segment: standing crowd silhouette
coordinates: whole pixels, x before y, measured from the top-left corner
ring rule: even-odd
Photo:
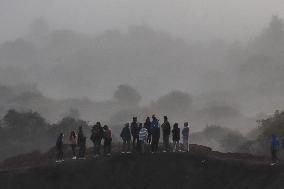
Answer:
[[[174,123],[172,130],[167,116],[164,116],[162,125],[159,121],[155,115],[152,115],[152,120],[149,116],[144,123],[138,123],[137,117],[133,117],[132,123],[125,123],[125,124],[121,131],[120,136],[122,140],[121,152],[122,154],[135,152],[143,154],[148,152],[151,153],[157,153],[159,150],[159,143],[162,130],[162,152],[189,152],[189,125],[186,121],[181,132],[178,123]],[[90,139],[93,144],[93,157],[96,158],[102,155],[101,148],[103,140],[103,156],[111,156],[112,144],[112,132],[110,128],[106,125],[102,126],[100,122],[98,122],[91,128],[91,134]],[[71,131],[69,138],[69,142],[72,152],[72,159],[85,159],[86,145],[86,137],[83,132],[83,129],[80,125],[79,130],[77,135],[75,131]],[[64,134],[60,133],[57,139],[56,144],[57,153],[56,162],[59,163],[64,161],[63,156]],[[172,134],[173,147],[171,147],[170,140],[170,135]],[[75,151],[78,147],[78,153]],[[180,141],[182,136],[182,143]]]

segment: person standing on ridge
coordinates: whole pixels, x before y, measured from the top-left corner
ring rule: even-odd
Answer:
[[[100,154],[100,149],[102,137],[102,131],[100,122],[97,122],[93,127],[91,131],[92,133],[90,138],[93,143],[94,146],[93,147],[94,158],[98,157]]]
[[[173,126],[172,134],[173,146],[174,144],[173,151],[175,152],[179,151],[179,147],[180,135],[180,128],[178,127],[178,123],[175,123]]]
[[[130,123],[126,123],[122,130],[120,134],[121,139],[122,137],[123,142],[122,153],[130,153],[131,138],[131,134],[129,124]]]
[[[144,127],[142,127],[139,132],[139,142],[141,150],[142,155],[143,154],[145,153],[145,149],[146,141],[148,136],[148,132],[146,128]]]
[[[74,161],[77,157],[76,156],[76,150],[77,140],[77,136],[75,132],[76,131],[71,131],[69,138],[69,142],[72,150],[72,158]]]
[[[112,133],[110,128],[106,125],[103,128],[104,134],[103,132],[104,146],[104,155],[107,156],[111,156],[111,149],[112,137]]]
[[[86,138],[83,133],[83,129],[81,125],[79,128],[78,137],[77,141],[79,149],[79,153],[78,155],[79,157],[77,158],[81,159],[84,159],[85,157],[84,151],[86,143]]]
[[[145,122],[144,125],[145,129],[146,128],[148,132],[147,143],[150,144],[151,144],[151,136],[152,138],[151,129],[151,124],[150,117],[147,117]]]
[[[189,142],[188,144],[189,136],[189,126],[188,122],[185,122],[184,125],[184,127],[182,131],[183,145],[183,150],[184,152],[188,152],[189,150]]]
[[[169,140],[171,129],[170,124],[168,120],[168,117],[166,116],[164,116],[164,121],[162,125],[161,126],[163,133],[163,152],[168,152],[170,151],[170,147]]]
[[[60,133],[57,139],[56,143],[57,155],[56,159],[56,163],[60,163],[64,161],[63,158],[63,137],[64,137],[63,133]]]
[[[152,153],[156,153],[158,150],[159,141],[160,137],[160,128],[159,121],[154,114],[152,117],[151,128],[152,138],[151,149]]]
[[[139,133],[139,129],[137,121],[137,117],[133,117],[133,120],[131,124],[131,132],[133,140],[133,149],[136,149],[138,144]]]
[[[277,137],[273,134],[271,140],[271,154],[272,160],[271,165],[274,165],[279,162],[279,159],[277,153],[278,155],[279,147],[279,141]]]

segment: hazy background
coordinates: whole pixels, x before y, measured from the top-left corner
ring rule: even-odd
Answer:
[[[80,0],[51,0],[47,1],[35,0],[18,1],[14,0],[0,0],[0,81],[1,85],[0,98],[1,116],[10,108],[38,111],[50,122],[56,122],[74,108],[81,118],[93,122],[100,120],[110,123],[120,124],[139,114],[141,122],[143,117],[155,113],[160,117],[166,113],[172,121],[182,122],[188,120],[192,122],[193,130],[200,130],[210,123],[233,128],[246,132],[256,126],[256,120],[277,109],[283,108],[284,77],[283,75],[284,37],[282,18],[284,18],[284,4],[280,1],[250,0],[246,1],[220,0],[209,1],[201,0],[181,0],[177,1],[163,0]]]

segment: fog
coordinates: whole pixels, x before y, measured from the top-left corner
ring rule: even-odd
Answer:
[[[283,31],[284,4],[278,1],[250,0],[245,2],[229,0],[204,1],[182,0],[176,2],[168,0],[143,1],[123,0],[108,1],[102,0],[93,1],[89,0],[77,1],[73,0],[49,1],[30,0],[22,1],[12,0],[8,1],[0,0],[0,21],[1,25],[0,40],[0,112],[2,116],[10,108],[39,111],[49,122],[55,122],[68,114],[69,110],[77,110],[81,117],[91,122],[101,120],[115,125],[121,124],[136,115],[142,120],[147,115],[156,114],[161,117],[165,114],[174,122],[190,121],[195,131],[199,131],[207,125],[214,124],[232,128],[247,132],[255,127],[258,116],[283,108],[284,79],[283,75],[284,29]]]

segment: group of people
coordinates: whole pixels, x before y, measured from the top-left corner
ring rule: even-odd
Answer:
[[[121,132],[120,136],[123,141],[122,153],[131,153],[131,142],[132,144],[132,150],[139,151],[142,153],[145,153],[146,147],[149,146],[152,153],[157,152],[161,134],[161,130],[162,132],[163,148],[163,152],[167,152],[171,151],[170,142],[170,136],[172,132],[173,150],[174,152],[183,151],[187,152],[189,149],[188,141],[189,137],[189,126],[188,122],[184,122],[184,127],[181,133],[179,128],[178,123],[174,123],[172,131],[167,115],[165,116],[162,124],[160,125],[159,121],[154,114],[151,121],[150,117],[147,117],[144,124],[137,121],[137,117],[133,117],[131,124],[127,123],[125,125]],[[182,133],[182,143],[180,143],[181,137]]]
[[[182,151],[187,152],[189,149],[188,141],[189,137],[189,126],[188,122],[184,122],[184,127],[181,133],[178,123],[174,123],[172,130],[167,116],[165,116],[162,124],[160,125],[159,121],[154,114],[151,121],[150,117],[147,117],[145,123],[138,123],[137,117],[133,117],[132,124],[126,123],[121,132],[120,136],[123,142],[122,149],[122,153],[130,153],[133,151],[138,152],[145,153],[147,149],[153,153],[157,153],[161,134],[162,130],[163,148],[163,152],[167,152],[171,151],[170,142],[170,136],[172,132],[173,150],[175,152]],[[98,122],[91,128],[91,134],[90,139],[93,143],[93,157],[95,158],[101,155],[101,145],[103,140],[103,155],[107,156],[111,156],[112,136],[112,132],[110,128],[106,125],[102,126],[100,122]],[[79,126],[78,135],[75,131],[71,131],[69,138],[69,142],[72,152],[72,159],[85,159],[86,143],[86,137],[83,132],[83,128]],[[63,147],[64,143],[63,140],[64,134],[60,133],[57,139],[56,143],[57,153],[56,162],[63,162]],[[182,134],[182,144],[180,142]],[[76,150],[78,146],[78,154]]]
[[[101,145],[103,139],[104,141],[104,155],[109,156],[110,156],[111,150],[112,136],[111,129],[106,125],[102,127],[100,122],[98,122],[92,127],[90,140],[93,142],[94,146],[94,157],[98,157],[101,153]],[[83,132],[83,129],[80,125],[79,130],[77,135],[75,131],[71,131],[69,138],[69,142],[72,152],[72,159],[85,159],[86,145],[86,139],[87,139]],[[63,140],[64,134],[60,133],[57,139],[56,143],[57,153],[56,162],[59,163],[64,161],[63,156],[63,147],[64,143]],[[77,154],[76,150],[77,146],[79,148]]]

